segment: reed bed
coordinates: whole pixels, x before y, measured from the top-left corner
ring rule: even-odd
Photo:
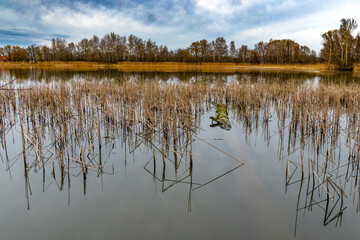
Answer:
[[[110,174],[114,171],[110,156],[112,150],[119,143],[125,152],[133,153],[137,150],[150,152],[154,166],[160,161],[164,169],[167,164],[175,165],[175,169],[182,164],[188,166],[189,175],[198,155],[193,152],[193,143],[199,140],[239,162],[246,165],[242,160],[230,155],[199,136],[201,129],[201,118],[213,108],[212,102],[227,104],[233,125],[239,125],[244,134],[249,135],[261,131],[265,142],[269,143],[276,134],[279,140],[278,148],[279,158],[286,162],[286,188],[295,183],[300,183],[299,198],[297,211],[304,209],[311,210],[314,205],[325,204],[323,208],[325,212],[324,225],[334,220],[338,221],[344,210],[343,199],[351,196],[359,198],[360,124],[360,85],[300,85],[296,83],[271,83],[233,82],[228,84],[222,83],[168,83],[164,82],[142,83],[131,81],[124,81],[120,83],[104,83],[100,84],[72,82],[68,83],[36,84],[26,87],[7,85],[0,89],[0,139],[4,154],[0,154],[10,172],[12,164],[22,158],[27,180],[29,171],[43,172],[43,190],[47,188],[45,177],[48,173],[57,181],[59,188],[63,188],[65,178],[81,174],[84,180],[84,195],[86,191],[86,179],[89,171],[96,171],[97,175]],[[11,138],[21,146],[19,154],[11,156],[8,152],[8,145]],[[307,184],[304,202],[300,200],[303,183]],[[183,181],[179,177],[176,182]]]
[[[128,62],[108,63],[86,62],[79,61],[75,62],[47,61],[49,62],[39,62],[35,63],[23,62],[4,62],[0,63],[0,68],[7,69],[19,69],[34,68],[52,70],[63,70],[88,71],[106,69],[117,69],[121,71],[138,72],[209,72],[219,72],[224,73],[229,72],[233,73],[235,72],[248,71],[249,69],[266,71],[267,70],[273,70],[280,71],[278,70],[293,71],[325,71],[334,70],[334,66],[325,64],[258,64],[236,63],[195,63],[173,62]]]

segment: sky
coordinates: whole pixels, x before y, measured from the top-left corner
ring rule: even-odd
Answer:
[[[166,45],[172,49],[188,47],[192,42],[203,39],[213,40],[220,36],[225,38],[228,43],[233,40],[238,48],[244,44],[252,48],[258,41],[269,41],[269,39],[293,39],[302,45],[306,45],[318,52],[321,48],[321,34],[329,30],[339,28],[340,18],[353,18],[360,23],[360,0],[229,0],[111,0],[84,0],[79,1],[61,0],[0,0],[0,46],[9,44],[14,45],[27,46],[32,44],[41,45],[49,45],[52,38],[60,37],[65,39],[69,42],[77,42],[84,38],[91,38],[94,34],[102,38],[106,33],[113,32],[127,36],[133,34],[145,40],[150,39],[154,41],[159,45]]]

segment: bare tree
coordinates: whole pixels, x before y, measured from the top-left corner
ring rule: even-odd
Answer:
[[[237,51],[235,46],[235,42],[233,41],[231,41],[230,44],[230,55],[232,59],[233,62],[234,60],[235,59],[237,55]]]
[[[3,50],[5,55],[8,57],[9,60],[11,56],[11,52],[12,48],[10,45],[5,45],[7,46],[4,46]]]
[[[250,51],[246,45],[242,45],[239,50],[238,53],[239,59],[240,57],[243,63],[244,63],[249,60]]]
[[[60,61],[64,61],[65,60],[66,50],[67,50],[66,47],[67,46],[66,41],[65,39],[56,38],[55,40],[53,37],[52,42],[51,52],[52,54],[52,60]]]
[[[266,53],[266,46],[267,44],[262,41],[258,42],[260,43],[255,44],[255,50],[257,51],[260,58],[260,63],[263,64],[265,59]]]
[[[36,51],[38,48],[35,44],[31,44],[33,45],[28,46],[26,50],[27,54],[27,57],[30,62],[34,62],[38,60],[37,57]]]
[[[215,41],[215,53],[218,57],[220,63],[221,61],[223,56],[226,56],[228,52],[228,45],[226,44],[226,40],[222,37],[218,37]]]

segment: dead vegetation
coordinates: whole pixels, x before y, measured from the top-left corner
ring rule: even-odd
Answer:
[[[103,70],[104,69],[110,70],[115,69],[126,72],[202,72],[213,73],[220,72],[229,73],[242,72],[251,70],[272,71],[277,71],[281,70],[288,71],[325,71],[334,70],[334,66],[325,64],[258,64],[236,63],[195,63],[173,62],[129,62],[107,63],[88,62],[82,61],[72,62],[50,61],[46,61],[44,62],[38,62],[34,63],[24,62],[6,62],[0,63],[0,68],[7,69],[21,69],[34,68],[50,70],[83,71]]]
[[[294,82],[286,83],[253,83],[249,82],[221,83],[169,83],[161,82],[141,83],[130,81],[119,83],[70,83],[36,84],[26,89],[21,86],[4,85],[0,91],[0,139],[3,152],[0,156],[7,166],[9,173],[13,164],[20,159],[23,161],[26,181],[30,170],[43,173],[43,190],[47,188],[46,176],[50,174],[61,190],[64,186],[65,179],[81,174],[84,180],[84,195],[86,191],[86,179],[89,171],[94,171],[100,176],[114,172],[111,154],[118,142],[126,152],[132,153],[138,150],[151,152],[152,158],[146,163],[145,167],[152,161],[155,167],[159,159],[163,168],[169,163],[177,168],[181,163],[187,166],[188,175],[192,180],[191,170],[197,154],[192,151],[193,142],[199,140],[244,165],[242,161],[198,136],[201,126],[201,117],[213,107],[211,102],[227,104],[232,123],[240,126],[241,131],[248,135],[261,130],[264,140],[269,143],[276,134],[279,140],[279,157],[286,162],[286,188],[296,183],[300,184],[297,212],[303,209],[311,210],[314,205],[320,206],[325,212],[324,225],[334,220],[338,221],[342,217],[344,199],[359,194],[360,126],[360,85],[300,85]],[[16,155],[11,155],[7,146],[11,140],[22,150]],[[302,191],[306,191],[303,206],[299,205]],[[173,184],[184,181],[183,175],[174,180]],[[31,194],[31,188],[26,186],[26,194]],[[308,186],[303,190],[303,184]]]

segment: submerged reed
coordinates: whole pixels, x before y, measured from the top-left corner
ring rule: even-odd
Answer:
[[[222,83],[181,83],[149,82],[141,83],[130,81],[125,81],[120,84],[110,83],[93,84],[89,83],[67,83],[35,85],[26,90],[19,88],[3,88],[0,93],[0,139],[8,169],[19,156],[9,157],[7,151],[7,136],[14,131],[18,131],[21,136],[23,146],[22,151],[26,176],[29,170],[40,171],[45,175],[45,169],[50,168],[54,180],[58,175],[60,179],[59,188],[63,188],[65,176],[70,176],[75,169],[80,170],[84,179],[84,194],[86,190],[86,177],[89,170],[97,171],[99,177],[107,169],[113,172],[112,164],[108,161],[116,139],[120,139],[125,152],[133,152],[141,146],[151,152],[155,169],[157,153],[160,157],[164,168],[167,163],[172,162],[176,169],[182,163],[192,167],[195,160],[192,146],[194,141],[199,140],[206,141],[198,136],[202,115],[213,107],[211,103],[226,103],[231,116],[230,120],[240,124],[245,134],[249,135],[261,128],[265,142],[269,142],[274,133],[269,130],[269,124],[276,124],[279,137],[279,157],[286,160],[286,187],[293,182],[295,170],[300,169],[300,181],[308,180],[305,208],[310,208],[316,203],[314,191],[321,191],[322,196],[327,201],[326,211],[332,213],[328,209],[329,203],[338,197],[342,200],[346,196],[347,183],[351,181],[352,191],[359,190],[360,130],[360,87],[356,85],[341,86],[329,85],[300,85],[293,82],[287,83],[262,83],[238,82],[226,84]],[[300,159],[296,160],[292,159],[292,154],[300,150]],[[240,160],[210,144],[209,145],[240,162]],[[347,157],[347,164],[339,163],[345,153]],[[324,224],[333,218],[325,217]],[[104,159],[104,148],[108,154]],[[342,205],[339,212],[343,212]],[[44,176],[44,189],[46,188]]]

